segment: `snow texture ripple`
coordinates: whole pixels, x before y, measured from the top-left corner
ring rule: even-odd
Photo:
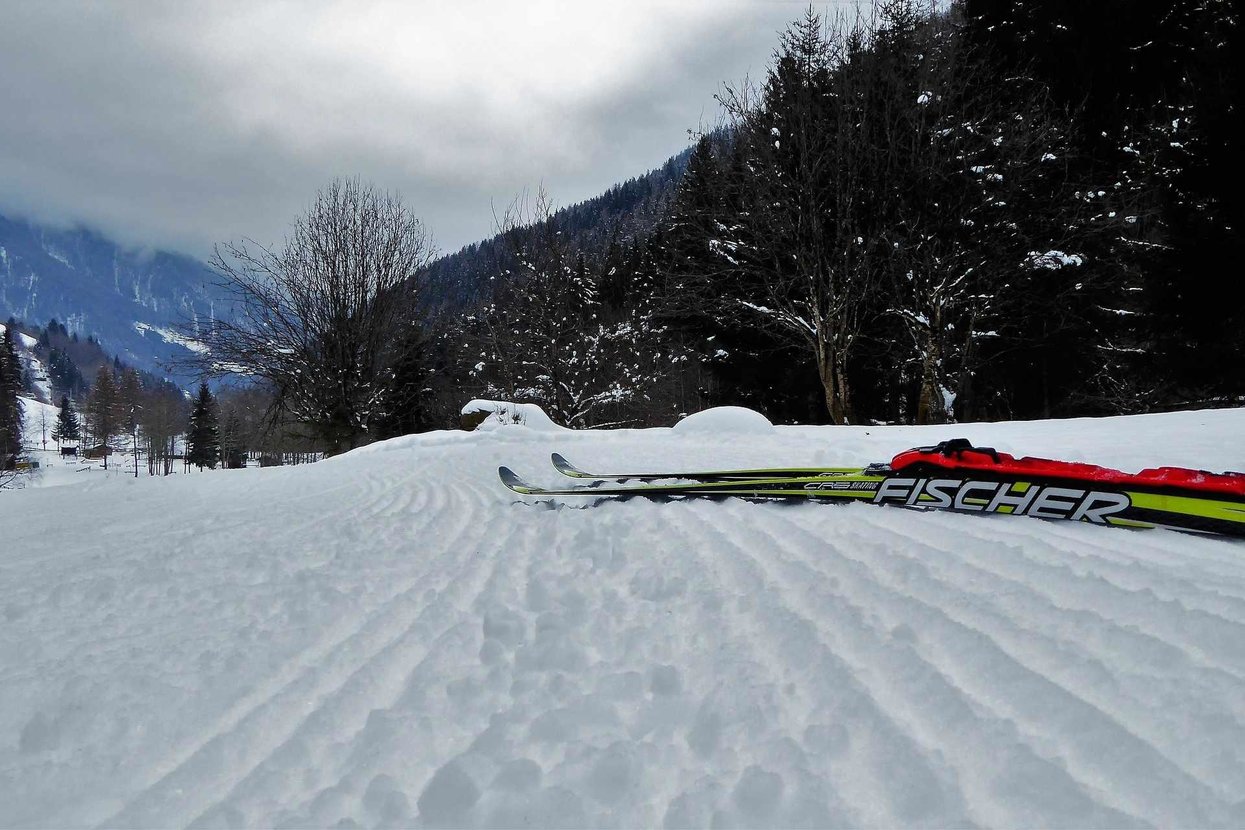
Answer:
[[[971,516],[845,505],[518,499],[496,481],[501,462],[546,485],[560,482],[547,457],[556,449],[587,468],[860,464],[959,434],[1010,451],[1137,468],[1161,463],[1242,469],[1244,410],[1109,419],[929,428],[771,428],[753,413],[716,413],[681,429],[574,433],[517,427],[401,438],[310,467],[205,473],[161,480],[113,478],[0,493],[0,827],[368,827],[869,826],[1238,827],[1245,823],[1245,545],[1238,541],[995,516]]]

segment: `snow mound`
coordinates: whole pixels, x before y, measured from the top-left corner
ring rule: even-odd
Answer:
[[[480,399],[474,399],[464,406],[460,413],[465,417],[475,416],[484,418],[473,428],[478,431],[484,431],[513,426],[523,426],[536,431],[563,431],[567,428],[556,425],[539,405]]]
[[[687,416],[674,426],[673,430],[682,434],[698,434],[719,435],[723,434],[742,435],[773,435],[774,426],[765,416],[748,408],[735,406],[725,406],[713,408]]]

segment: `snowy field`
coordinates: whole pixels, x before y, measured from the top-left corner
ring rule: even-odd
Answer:
[[[588,469],[865,464],[914,445],[961,436],[1005,451],[1136,468],[1161,464],[1245,470],[1245,409],[1108,419],[945,427],[768,428],[749,419],[697,417],[672,430],[567,433],[521,426],[397,439],[312,466],[191,474],[164,480],[93,475],[0,494],[0,827],[758,826],[1245,827],[1245,543],[1158,531],[1132,531],[1014,517],[924,513],[867,506],[725,502],[543,503],[514,496],[496,480],[503,462],[537,484],[565,483],[548,464],[551,450]]]
[[[59,408],[27,397],[18,397],[23,411],[23,460],[33,461],[39,465],[34,475],[18,477],[11,486],[21,488],[78,485],[102,486],[105,479],[135,478],[135,461],[131,446],[132,440],[128,434],[114,436],[110,444],[113,451],[105,468],[103,459],[87,460],[82,456],[62,457],[57,443],[52,437],[59,414]],[[146,455],[141,455],[138,463],[139,475],[148,477]],[[169,475],[187,474],[182,461],[175,461]],[[180,437],[175,444],[178,453],[184,453],[184,445]],[[72,441],[67,446],[82,446],[82,441]],[[77,412],[80,423],[86,416]],[[0,546],[4,535],[0,532]],[[191,473],[199,473],[192,468]]]

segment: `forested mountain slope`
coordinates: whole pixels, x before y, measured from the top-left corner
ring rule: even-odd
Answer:
[[[82,338],[94,336],[105,349],[129,365],[166,375],[162,363],[189,355],[185,340],[176,331],[184,320],[226,313],[228,305],[214,284],[215,276],[202,262],[177,253],[131,251],[87,229],[54,230],[22,219],[0,216],[0,320],[11,316],[32,325],[44,325],[54,319]]]

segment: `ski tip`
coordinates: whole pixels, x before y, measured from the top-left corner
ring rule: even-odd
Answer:
[[[553,465],[556,470],[564,475],[577,478],[586,478],[591,477],[574,466],[565,457],[558,453],[554,452],[551,456],[551,460]]]
[[[501,481],[506,487],[521,494],[526,494],[531,492],[532,488],[517,474],[509,468],[501,465],[498,469],[498,474]]]

